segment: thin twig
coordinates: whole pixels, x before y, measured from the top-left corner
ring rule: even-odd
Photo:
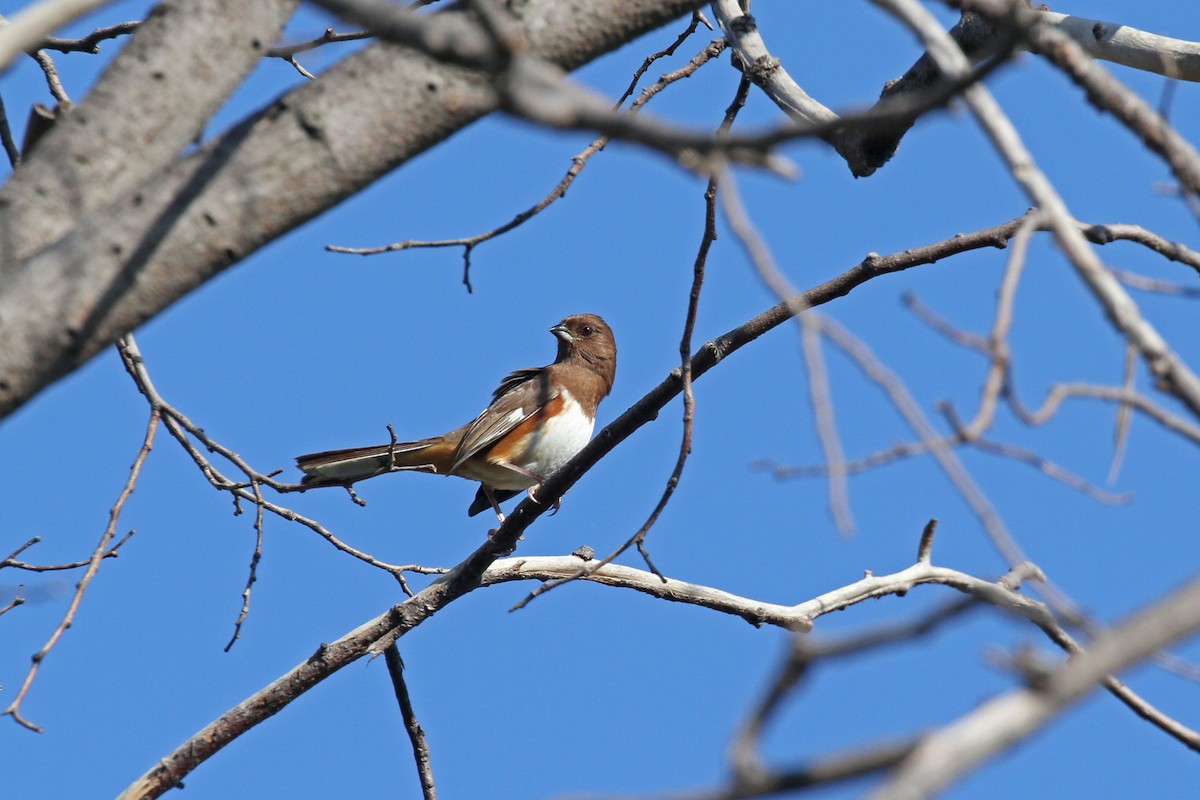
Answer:
[[[1126,450],[1131,425],[1133,406],[1127,402],[1121,402],[1118,406],[1115,422],[1114,433],[1114,453],[1108,476],[1108,481],[1110,485],[1116,482]],[[1137,362],[1137,350],[1131,343],[1127,343],[1125,350],[1124,377],[1122,387],[1126,394],[1132,395],[1135,391],[1135,385]]]
[[[292,509],[268,500],[248,488],[266,485],[280,492],[303,491],[305,486],[279,483],[269,475],[256,471],[236,453],[213,439],[185,415],[165,400],[155,387],[147,370],[144,359],[132,335],[127,335],[118,344],[118,350],[126,369],[149,404],[161,414],[168,433],[181,445],[213,487],[230,493],[234,500],[250,502],[288,521],[300,524],[318,534],[336,548],[369,565],[389,572],[404,587],[403,567],[382,561],[344,542],[318,522],[302,515]],[[194,437],[210,452],[214,452],[226,459],[247,476],[248,482],[236,482],[224,475],[200,450],[189,437]]]
[[[1,616],[26,602],[26,600],[23,596],[24,585],[18,585],[12,601],[2,608],[0,608],[0,616]]]
[[[470,278],[472,263],[471,258],[476,247],[481,244],[511,231],[539,214],[565,195],[590,159],[605,148],[610,140],[610,136],[601,136],[590,143],[584,150],[572,157],[571,165],[555,187],[534,205],[522,211],[503,224],[488,231],[472,236],[438,240],[424,240],[410,239],[381,246],[365,247],[351,247],[327,244],[324,249],[331,252],[359,255],[370,255],[414,249],[456,247],[463,247],[463,284],[469,293],[474,290]],[[655,83],[643,90],[631,105],[628,113],[634,114],[665,88],[689,76],[725,50],[726,44],[724,38],[713,40],[684,66],[659,78]]]
[[[306,41],[287,45],[277,45],[266,52],[264,56],[289,60],[300,53],[309,51],[324,45],[332,43],[352,41],[370,38],[374,35],[368,31],[358,31],[343,33],[338,33],[330,26],[319,36]]]
[[[1195,443],[1200,444],[1200,426],[1171,413],[1139,393],[1126,391],[1123,387],[1077,383],[1061,383],[1051,387],[1040,407],[1035,410],[1029,410],[1023,407],[1012,392],[1008,398],[1010,405],[1019,418],[1027,424],[1035,426],[1045,424],[1056,414],[1066,399],[1077,397],[1100,399],[1121,404],[1128,404],[1153,419],[1167,429],[1181,435]]]
[[[705,24],[711,32],[712,28],[701,12],[695,11],[689,24],[669,46],[646,57],[641,65],[634,73],[629,84],[615,104],[618,108],[632,95],[641,79],[649,69],[656,61],[673,56],[677,50],[697,29],[700,24]]]
[[[47,37],[40,45],[40,49],[54,50],[64,54],[75,52],[94,54],[101,53],[99,43],[133,33],[136,29],[142,25],[142,21],[134,20],[95,29],[90,33],[80,38],[70,39],[55,37]]]
[[[1181,284],[1177,282],[1152,278],[1126,270],[1110,267],[1110,271],[1122,284],[1141,291],[1192,299],[1200,298],[1200,288],[1194,286]]]
[[[701,240],[693,267],[693,277],[679,350],[681,362],[679,372],[683,402],[683,429],[677,459],[658,502],[645,522],[634,534],[607,556],[599,560],[590,560],[573,576],[544,583],[512,607],[510,611],[519,610],[541,594],[577,579],[612,562],[631,547],[636,546],[648,567],[664,581],[665,577],[654,565],[644,544],[646,536],[666,507],[679,483],[685,463],[692,450],[693,429],[695,402],[692,386],[691,352],[699,300],[706,269],[708,254],[717,237],[716,212],[717,178],[714,173],[709,179],[704,196],[705,204],[705,220]],[[728,130],[745,104],[751,83],[743,78],[726,112],[719,130]]]
[[[10,163],[10,166],[14,168],[19,165],[21,158],[20,150],[17,146],[13,137],[2,96],[0,96],[0,143],[3,147]]]
[[[804,312],[809,309],[793,301],[800,295],[778,267],[765,241],[750,219],[743,202],[732,170],[725,168],[721,174],[722,199],[726,217],[735,236],[742,246],[760,279],[775,296],[789,305],[797,321],[801,335],[802,350],[809,378],[808,383],[818,436],[828,467],[828,493],[830,510],[837,528],[842,535],[852,535],[854,523],[850,504],[845,455],[837,429],[829,379],[821,347],[821,330],[818,315]]]
[[[940,605],[932,611],[912,621],[884,626],[845,637],[816,641],[810,636],[794,636],[792,642],[792,648],[762,697],[747,715],[733,738],[729,758],[735,786],[749,789],[769,782],[773,773],[767,769],[760,753],[760,742],[770,722],[783,707],[784,702],[797,688],[800,682],[815,664],[857,654],[892,644],[911,641],[925,636],[981,604],[976,597],[966,596]]]
[[[143,466],[152,448],[161,418],[157,410],[152,409],[148,421],[145,436],[131,467],[129,475],[116,501],[110,510],[109,521],[87,564],[86,570],[76,585],[74,594],[62,619],[42,648],[32,656],[32,663],[17,694],[3,713],[30,730],[42,732],[41,728],[28,720],[21,714],[21,706],[31,687],[44,660],[73,623],[86,591],[109,550],[109,545],[115,536],[118,522],[125,505],[135,488]]]
[[[255,546],[249,568],[249,572],[246,585],[242,593],[242,603],[231,638],[224,648],[224,652],[229,652],[240,636],[243,624],[248,615],[250,604],[252,588],[257,579],[257,568],[262,556],[263,540],[264,531],[263,527],[264,505],[260,483],[253,482],[252,486],[255,500],[256,512],[254,527],[256,535]]]
[[[385,659],[405,728],[409,736],[424,800],[437,800],[437,791],[432,770],[430,754],[427,738],[416,717],[404,675],[404,665],[397,646],[393,641],[384,651]]]
[[[1,562],[0,560],[0,569],[7,568],[12,568],[35,572],[44,572],[70,570],[86,566],[91,563],[91,559],[59,564],[45,565],[32,564],[16,559],[17,555],[29,547],[41,541],[41,537],[33,537]],[[120,548],[134,535],[134,531],[129,531],[110,548],[103,553],[101,558],[114,558],[118,556]]]
[[[266,56],[281,59],[288,63],[304,77],[309,80],[315,80],[316,76],[299,63],[297,55],[328,43],[351,41],[371,38],[374,34],[364,31],[337,34],[333,28],[327,28],[321,36],[304,42],[288,45],[278,45],[267,52]]]
[[[45,76],[50,93],[63,108],[70,108],[73,104],[62,83],[53,60],[48,54],[41,50],[37,50],[29,55],[39,64]]]
[[[1122,504],[1130,502],[1132,496],[1128,493],[1115,493],[1109,492],[1073,473],[1056,463],[1027,449],[981,437],[968,440],[962,430],[939,439],[939,443],[950,448],[969,446],[994,455],[1012,459],[1038,470],[1048,476],[1105,504]],[[846,472],[850,475],[859,474],[905,458],[930,454],[928,442],[913,441],[899,443],[861,458],[846,461]],[[753,462],[752,467],[770,472],[778,480],[823,477],[828,474],[828,465],[823,463],[804,465],[789,465],[767,460]]]
[[[1017,289],[1024,270],[1030,239],[1040,220],[1040,216],[1034,213],[1027,216],[1022,225],[1013,236],[1004,274],[997,296],[996,307],[992,328],[987,338],[987,352],[990,362],[982,389],[979,407],[973,420],[964,427],[963,434],[968,440],[978,439],[992,426],[1001,395],[1009,380],[1012,368],[1012,355],[1007,336],[1011,330]]]

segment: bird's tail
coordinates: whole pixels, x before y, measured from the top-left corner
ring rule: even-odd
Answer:
[[[400,442],[381,445],[334,450],[304,455],[295,458],[297,465],[304,474],[302,484],[309,486],[349,485],[361,480],[395,470],[409,470],[444,474],[452,466],[459,438],[447,435],[413,442]]]

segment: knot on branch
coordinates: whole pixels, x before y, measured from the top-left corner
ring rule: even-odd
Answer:
[[[738,34],[747,34],[755,31],[757,27],[756,21],[753,15],[747,14],[732,19],[729,25],[731,32]]]
[[[746,77],[757,85],[761,85],[765,84],[771,75],[781,67],[781,63],[778,58],[768,55],[764,55],[755,60],[753,64],[746,68],[745,73]]]

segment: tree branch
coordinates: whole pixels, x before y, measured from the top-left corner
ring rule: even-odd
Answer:
[[[32,255],[13,260],[16,218],[13,209],[0,209],[0,273],[0,389],[0,419],[28,401],[35,393],[90,359],[105,346],[250,253],[350,196],[399,165],[498,107],[499,99],[485,75],[436,63],[420,53],[377,42],[346,58],[314,80],[294,90],[192,154],[114,198],[103,181],[79,180],[78,166],[63,164],[73,191],[81,194],[72,207],[87,207],[54,242],[21,233],[19,252]],[[524,10],[525,33],[535,54],[570,70],[698,7],[700,0],[558,0],[529,3]],[[142,125],[127,138],[138,142],[155,121],[138,117]],[[75,112],[89,113],[91,96]],[[166,52],[174,59],[176,42]]]
[[[1034,685],[990,700],[953,723],[927,736],[872,798],[876,800],[896,800],[927,797],[943,789],[986,760],[1015,745],[1045,725],[1063,709],[1085,696],[1108,676],[1150,656],[1156,651],[1200,629],[1200,578],[1195,579],[1141,613],[1102,634],[1087,649]]]

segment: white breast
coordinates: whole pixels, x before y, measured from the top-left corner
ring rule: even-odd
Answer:
[[[527,472],[514,470],[504,464],[493,451],[485,460],[473,460],[462,465],[458,474],[497,489],[516,490],[528,488],[539,482],[529,474],[546,478],[564,465],[589,442],[594,426],[594,419],[589,419],[578,403],[567,391],[563,390],[560,394],[564,401],[562,409],[536,432],[526,437],[515,452],[506,453],[511,462]]]
[[[564,389],[560,392],[564,400],[564,406],[561,412],[550,419],[543,427],[540,435],[531,437],[519,465],[540,476],[547,477],[562,467],[590,441],[594,427],[594,419],[589,419],[575,399]]]

